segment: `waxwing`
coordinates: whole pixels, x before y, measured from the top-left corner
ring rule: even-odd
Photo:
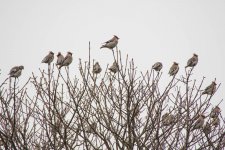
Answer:
[[[59,69],[64,66],[68,66],[72,63],[73,59],[72,54],[71,52],[67,52],[67,54],[62,63],[59,67]]]
[[[194,127],[193,125],[193,129],[198,129],[202,128],[204,124],[204,120],[205,116],[202,114],[201,113],[195,122]]]
[[[115,35],[114,34],[113,38],[105,42],[100,48],[100,49],[103,48],[107,48],[112,49],[117,46],[119,38]]]
[[[160,71],[161,70],[163,66],[161,62],[157,62],[152,66],[152,70],[153,69],[156,71]]]
[[[193,54],[192,58],[190,58],[187,62],[187,66],[186,64],[185,68],[189,67],[193,67],[197,65],[198,61],[198,55],[197,54]]]
[[[217,106],[211,110],[210,116],[211,118],[215,118],[218,117],[221,111],[219,107]]]
[[[62,65],[62,64],[64,60],[64,56],[60,53],[62,52],[58,52],[57,56],[57,60],[56,65],[60,65],[58,66]]]
[[[9,73],[10,77],[14,77],[17,78],[21,75],[22,71],[24,68],[24,66],[20,65],[22,66],[16,66],[11,69]]]
[[[102,69],[98,62],[96,62],[93,67],[93,73],[97,74],[101,72],[102,70]]]
[[[204,94],[213,95],[214,94],[216,90],[216,86],[217,84],[213,81],[210,85],[206,87],[202,94],[203,95]]]
[[[110,71],[114,73],[118,72],[119,68],[117,62],[116,64],[116,60],[109,69]]]
[[[169,71],[169,75],[172,76],[176,75],[179,70],[179,68],[178,63],[174,62]]]
[[[54,54],[51,50],[48,55],[44,57],[44,60],[43,58],[42,63],[46,63],[49,64],[53,61],[54,57]]]

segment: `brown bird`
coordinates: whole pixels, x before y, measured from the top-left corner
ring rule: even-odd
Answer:
[[[202,114],[201,113],[195,122],[194,127],[193,125],[193,130],[202,128],[203,127],[205,115]]]
[[[162,123],[165,127],[166,126],[170,125],[175,122],[175,118],[174,115],[167,113],[165,113],[162,117]]]
[[[97,127],[97,124],[98,123],[94,122],[90,124],[86,132],[89,133],[94,133],[96,131]]]
[[[44,60],[43,58],[42,63],[46,63],[49,64],[53,61],[54,57],[54,54],[51,50],[48,55],[44,57]]]
[[[205,125],[203,128],[203,130],[205,134],[209,134],[211,131],[211,126],[207,121]]]
[[[62,63],[59,67],[59,69],[64,66],[68,66],[72,63],[73,59],[72,54],[71,52],[67,52],[67,54]]]
[[[114,34],[113,38],[105,42],[104,45],[101,46],[100,49],[103,48],[107,48],[112,49],[117,46],[119,38],[115,35]]]
[[[114,73],[118,72],[119,68],[117,63],[116,62],[115,60],[114,62],[110,68],[109,69],[110,71]]]
[[[99,64],[100,63],[96,62],[93,67],[93,73],[97,74],[101,72],[102,70],[102,69]]]
[[[212,125],[217,127],[220,123],[220,119],[217,117],[215,118],[213,118],[211,125],[212,123]]]
[[[179,70],[179,68],[178,63],[174,62],[169,71],[169,75],[172,76],[176,75]]]
[[[213,95],[214,94],[216,90],[216,85],[217,85],[214,80],[210,85],[206,87],[202,94],[203,95],[204,94]]]
[[[60,53],[62,52],[58,52],[57,56],[57,60],[56,65],[60,65],[59,66],[63,64],[64,58],[64,56]]]
[[[160,71],[161,70],[163,66],[161,62],[157,62],[152,66],[152,70],[153,69],[156,71]]]
[[[217,106],[211,110],[210,116],[211,118],[215,118],[218,117],[221,111],[221,109]]]
[[[16,66],[12,68],[11,69],[9,73],[10,77],[14,77],[17,78],[21,75],[22,71],[24,68],[24,66],[20,65],[22,66]]]
[[[198,61],[198,55],[197,54],[193,54],[192,58],[190,58],[187,62],[187,66],[186,64],[185,68],[189,67],[193,67],[197,65]]]

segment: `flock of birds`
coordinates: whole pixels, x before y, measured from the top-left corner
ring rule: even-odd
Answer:
[[[204,114],[200,113],[199,113],[197,117],[194,118],[194,122],[195,121],[191,129],[192,131],[196,129],[203,129],[203,131],[207,134],[211,133],[212,127],[213,126],[217,127],[220,123],[219,115],[221,111],[221,110],[217,105],[216,107],[212,109],[210,115],[209,115],[211,119],[207,121],[205,125],[204,124],[206,116]],[[169,113],[165,113],[162,117],[162,124],[165,126],[173,125],[172,124],[177,122],[179,120],[176,120],[175,116],[173,114]]]
[[[72,63],[73,59],[72,54],[71,52],[67,52],[67,54],[65,57],[59,52],[57,55],[57,60],[56,64],[60,70],[62,66],[68,66]],[[117,46],[119,38],[115,35],[114,34],[113,38],[105,42],[100,48],[107,48],[112,50]],[[10,77],[18,78],[21,74],[23,69],[24,69],[24,66],[16,66],[12,68],[9,73]],[[216,84],[214,80],[210,85],[206,87],[202,94],[205,94],[212,95],[215,93],[216,89]],[[197,65],[198,61],[198,56],[197,54],[193,54],[193,58],[192,56],[187,62],[187,66],[186,64],[185,68],[190,67],[194,67]],[[54,54],[51,50],[48,55],[43,58],[42,63],[46,63],[46,64],[50,65],[54,59]],[[169,71],[169,75],[171,76],[175,76],[178,72],[179,70],[179,66],[177,62],[174,62]],[[163,66],[161,62],[156,62],[152,67],[152,69],[158,72],[162,69]],[[96,62],[93,67],[93,73],[99,74],[102,70],[98,62]],[[114,73],[118,72],[119,68],[117,63],[115,61],[109,69],[110,71]]]
[[[72,63],[73,59],[71,51],[70,53],[69,51],[65,57],[59,52],[57,55],[57,60],[56,64],[60,70],[62,66],[68,66]],[[213,119],[212,124],[206,123],[205,127],[203,128],[205,129],[208,134],[209,130],[211,131],[211,124],[218,125],[219,124],[219,120],[218,116],[220,112],[220,108],[217,106],[212,110],[210,115]],[[118,37],[114,35],[113,38],[105,42],[100,48],[107,48],[112,50],[117,46],[119,38]],[[24,66],[16,66],[11,69],[9,74],[10,76],[11,77],[17,78],[21,75],[23,68],[24,70]],[[205,94],[212,95],[215,93],[216,89],[216,84],[214,80],[210,85],[206,87],[202,93],[202,95]],[[169,125],[174,122],[174,116],[171,114],[167,113],[162,116],[162,123],[165,125]],[[198,129],[202,127],[203,127],[205,115],[201,114],[199,114],[194,125],[193,129]],[[186,64],[185,68],[190,67],[194,67],[197,65],[198,61],[198,56],[197,54],[193,54],[193,55],[187,62],[187,66]],[[169,71],[169,75],[171,76],[175,76],[178,72],[179,70],[179,66],[177,62],[174,62]],[[48,55],[43,58],[42,63],[47,63],[49,66],[54,59],[54,54],[51,50]],[[161,71],[161,70],[163,66],[161,62],[156,62],[151,68],[157,72]],[[101,72],[102,70],[98,62],[96,62],[93,67],[93,73],[97,74]],[[118,65],[115,61],[109,69],[111,72],[115,73],[119,71],[119,69]]]

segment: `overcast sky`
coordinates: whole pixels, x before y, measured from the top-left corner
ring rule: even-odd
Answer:
[[[217,78],[217,83],[222,83],[222,85],[212,100],[215,104],[225,97],[225,20],[225,0],[138,0],[115,0],[111,1],[105,0],[40,0],[36,1],[28,0],[0,0],[0,48],[1,52],[0,65],[1,70],[0,80],[1,82],[6,78],[9,71],[14,65],[24,65],[25,68],[20,79],[25,81],[31,74],[31,72],[37,72],[39,67],[46,68],[46,65],[40,63],[44,56],[51,50],[56,53],[60,51],[64,54],[68,51],[73,52],[74,60],[72,64],[70,73],[77,73],[79,57],[83,60],[87,60],[88,48],[88,41],[91,41],[91,54],[93,58],[100,62],[103,68],[108,64],[111,64],[113,59],[110,51],[106,49],[99,49],[102,43],[116,35],[120,38],[118,46],[124,57],[128,54],[130,58],[134,58],[135,64],[141,72],[151,68],[152,64],[157,61],[162,61],[164,65],[163,72],[163,77],[170,79],[167,73],[173,61],[177,61],[180,66],[179,77],[184,71],[184,67],[188,59],[195,53],[199,55],[199,65],[195,68],[194,77],[200,79],[206,75],[204,86],[209,85],[214,78]]]

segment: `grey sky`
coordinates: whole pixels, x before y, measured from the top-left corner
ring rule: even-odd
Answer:
[[[194,77],[200,79],[204,76],[206,76],[204,87],[210,84],[212,80],[216,77],[218,82],[223,84],[213,99],[213,101],[218,102],[225,97],[225,59],[224,61],[225,53],[225,0],[163,0],[144,0],[140,1],[134,0],[115,0],[111,1],[101,0],[72,0],[68,1],[50,0],[40,0],[36,1],[26,0],[0,0],[0,47],[1,53],[0,66],[1,70],[0,82],[5,79],[11,67],[18,65],[24,65],[25,67],[21,80],[28,79],[32,71],[37,72],[39,67],[44,69],[46,65],[40,63],[44,56],[51,50],[56,53],[60,51],[64,54],[68,51],[72,51],[74,55],[74,60],[71,66],[71,72],[78,73],[78,58],[87,59],[88,49],[88,41],[91,41],[92,58],[98,60],[103,67],[112,62],[112,56],[110,51],[105,49],[100,50],[101,43],[111,38],[114,34],[120,37],[118,46],[124,57],[127,53],[130,58],[134,58],[136,65],[142,71],[149,69],[155,61],[162,61],[164,65],[163,72],[163,77],[167,79],[168,71],[173,61],[178,61],[181,68],[178,75],[182,74],[187,61],[195,52],[199,55],[199,63],[194,72]]]

